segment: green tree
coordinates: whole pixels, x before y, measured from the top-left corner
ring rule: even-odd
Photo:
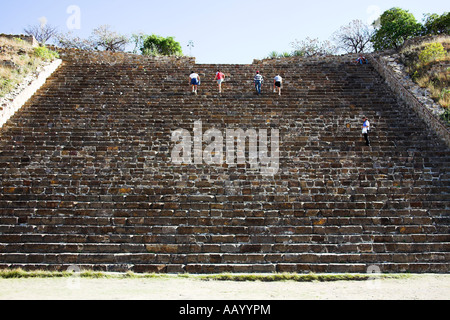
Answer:
[[[131,35],[130,41],[134,46],[133,50],[132,51],[133,54],[138,54],[138,52],[142,50],[143,46],[144,40],[147,36],[144,33],[140,32],[141,33],[136,33]]]
[[[173,37],[169,37],[165,38],[157,35],[152,34],[151,36],[146,36],[143,42],[143,45],[141,49],[143,55],[160,56],[179,56],[183,55],[182,49],[180,43],[175,41]]]
[[[450,32],[450,12],[446,12],[440,16],[437,14],[426,14],[425,17],[424,25],[426,34],[444,34],[442,33],[449,34]]]
[[[376,27],[374,34],[371,39],[375,50],[397,49],[408,39],[420,35],[424,29],[422,24],[418,23],[413,14],[405,10],[396,7],[388,10],[383,13],[378,21],[374,22],[373,26]]]

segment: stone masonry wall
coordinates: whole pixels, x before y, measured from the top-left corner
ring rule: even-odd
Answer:
[[[444,140],[446,144],[450,147],[450,128],[439,119],[439,111],[432,107],[428,107],[418,99],[422,99],[421,98],[412,93],[410,89],[416,85],[408,78],[403,74],[397,75],[387,63],[386,58],[379,54],[372,54],[367,56],[368,59],[373,66],[385,80],[388,85],[401,101],[414,110],[440,138]],[[428,99],[424,97],[423,99]]]
[[[358,66],[347,57],[262,62],[257,65],[192,65],[193,60],[152,59],[135,55],[104,53],[71,55],[61,54],[64,63],[43,88],[0,129],[0,268],[13,268],[66,271],[74,265],[84,270],[116,272],[177,273],[264,273],[283,272],[306,273],[364,273],[376,267],[380,272],[449,272],[450,250],[449,226],[450,194],[449,149],[410,108],[399,104],[395,96],[371,65]],[[182,129],[191,142],[202,140],[202,147],[208,148],[206,139],[210,128],[223,133],[228,130],[279,129],[279,171],[272,176],[263,176],[250,162],[251,153],[245,150],[247,161],[210,165],[205,162],[176,164],[171,157],[174,150],[173,132]],[[271,91],[271,81],[266,81],[262,95],[256,95],[252,82],[256,67],[267,79],[278,72],[285,78],[282,97]],[[361,115],[373,118],[372,147],[365,146],[361,132]],[[193,69],[204,79],[197,95],[191,93],[187,78]],[[213,77],[218,67],[228,75],[223,94],[218,94]],[[196,121],[202,121],[202,128],[196,130]]]
[[[165,63],[177,66],[184,65],[195,65],[195,57],[187,57],[183,56],[179,57],[148,57],[121,52],[97,51],[87,51],[75,49],[65,49],[54,46],[48,46],[49,48],[58,52],[64,61],[79,63],[90,63],[114,65],[117,64],[142,64],[143,62],[154,63]]]
[[[62,60],[58,59],[41,67],[37,75],[33,74],[28,75],[15,89],[15,90],[4,97],[0,99],[0,128],[19,110],[20,110],[29,99],[45,84],[47,80],[59,67],[62,63]]]
[[[11,40],[17,38],[18,38],[29,43],[30,44],[34,47],[38,46],[39,45],[38,41],[33,37],[35,36],[21,35],[16,35],[4,34],[0,34],[0,37],[6,38]]]

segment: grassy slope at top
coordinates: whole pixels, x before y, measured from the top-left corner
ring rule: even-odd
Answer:
[[[58,57],[58,54],[44,47],[33,47],[28,43],[20,39],[11,39],[0,37],[0,98],[9,93],[29,75],[38,72],[40,66],[47,62],[51,61]]]
[[[418,38],[404,45],[400,52],[401,59],[406,68],[406,70],[411,77],[419,86],[428,90],[432,99],[443,107],[449,109],[450,105],[450,92],[449,88],[450,76],[450,36],[446,35],[435,37],[428,37]],[[441,54],[437,54],[428,56],[424,55],[424,51],[431,49],[430,44],[435,44],[442,45],[443,50]]]

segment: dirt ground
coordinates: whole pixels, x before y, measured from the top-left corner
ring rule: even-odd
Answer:
[[[70,278],[34,279],[0,279],[0,300],[172,300],[310,300],[450,300],[450,275],[411,275],[404,279],[378,279],[365,281],[301,282],[288,281],[284,282],[245,282],[207,281],[191,278],[170,277],[159,279],[85,279],[77,277]]]

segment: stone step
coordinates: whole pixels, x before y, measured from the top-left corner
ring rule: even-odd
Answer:
[[[245,261],[249,256],[261,263],[270,260],[276,261],[273,257],[289,256],[292,262],[300,262],[305,260],[304,256],[311,256],[327,254],[338,257],[344,254],[350,254],[357,256],[363,253],[370,253],[381,256],[388,254],[403,259],[408,259],[412,262],[419,260],[418,255],[430,255],[435,260],[442,261],[449,257],[450,242],[440,243],[375,243],[325,244],[319,243],[315,244],[303,243],[278,244],[258,243],[223,243],[219,241],[211,243],[183,244],[168,244],[164,243],[132,244],[74,243],[69,244],[55,243],[17,243],[11,244],[0,243],[4,260],[9,259],[8,256],[15,260],[14,254],[45,254],[50,251],[54,255],[76,254],[78,257],[86,255],[94,256],[96,254],[116,256],[120,254],[133,254],[138,259],[145,260],[145,256],[151,255],[155,260],[161,255],[167,254],[172,260],[176,255],[185,256],[201,256],[207,260],[210,254],[220,254],[226,256],[235,257],[240,261],[227,261],[232,262]],[[311,263],[320,261],[307,261]],[[408,254],[406,258],[404,254]]]
[[[162,234],[167,235],[183,235],[195,233],[217,235],[251,235],[255,233],[270,233],[277,232],[282,235],[291,233],[298,234],[339,235],[374,234],[408,233],[412,234],[421,233],[428,234],[449,232],[449,227],[446,225],[425,225],[421,226],[415,225],[371,225],[359,226],[355,225],[341,226],[312,225],[279,227],[277,226],[260,226],[265,220],[246,219],[247,225],[238,225],[234,226],[221,224],[209,226],[200,225],[191,227],[159,226],[150,226],[140,225],[136,226],[90,225],[38,225],[0,226],[0,231],[5,234],[12,233],[32,233],[34,232],[56,234],[54,233],[69,234],[96,235],[107,235],[113,233],[128,235],[146,235],[153,234],[158,235]]]
[[[150,244],[187,244],[198,243],[203,244],[212,243],[217,244],[240,243],[250,247],[259,245],[249,242],[255,239],[260,243],[259,246],[270,244],[312,244],[310,245],[325,244],[330,245],[337,244],[358,244],[365,245],[389,243],[415,243],[425,245],[428,243],[446,243],[450,242],[450,234],[393,233],[387,234],[328,235],[312,234],[278,234],[276,235],[260,234],[252,236],[246,235],[206,235],[196,234],[176,235],[164,234],[142,235],[111,234],[105,235],[60,234],[44,233],[5,233],[0,235],[0,243],[7,245],[14,245],[40,243],[43,244],[49,243],[70,244],[103,244],[116,245],[124,244],[132,246],[135,245],[139,246]]]
[[[368,263],[276,263],[254,264],[154,264],[131,263],[115,264],[96,263],[76,264],[75,266],[83,270],[91,270],[101,272],[125,272],[130,271],[138,273],[171,273],[178,274],[182,273],[201,274],[242,273],[367,273],[370,267],[376,267],[376,270],[381,270],[387,273],[444,273],[448,272],[448,263],[427,262],[399,263],[380,262]],[[67,271],[70,267],[72,271],[75,264],[63,264],[58,262],[52,263],[0,263],[0,268],[21,269],[30,271],[35,270]]]
[[[39,254],[28,253],[0,254],[1,264],[47,264],[80,265],[89,264],[100,265],[104,264],[119,265],[159,264],[192,266],[197,264],[208,265],[220,264],[225,265],[229,264],[240,265],[257,265],[263,268],[276,264],[336,264],[344,267],[350,264],[376,265],[392,264],[414,264],[421,260],[424,265],[435,265],[445,270],[445,262],[449,260],[448,254],[430,252],[428,253],[387,253],[383,254],[377,253],[346,253],[340,254],[324,253],[312,254],[308,253],[302,254],[238,254],[216,253],[201,254],[151,253],[144,254],[126,253],[73,253]]]
[[[63,211],[53,210],[45,210],[35,211],[32,215],[0,216],[0,225],[21,225],[36,226],[40,225],[81,226],[125,226],[129,227],[136,226],[161,226],[175,224],[204,227],[224,225],[243,226],[264,225],[268,228],[272,226],[282,226],[288,230],[293,227],[313,225],[317,226],[340,227],[345,228],[351,226],[375,226],[379,225],[395,227],[402,226],[406,229],[407,226],[420,226],[424,228],[436,224],[449,222],[449,209],[441,211],[441,216],[430,217],[426,210],[407,209],[405,213],[394,216],[380,216],[373,210],[374,217],[368,216],[369,210],[365,216],[351,216],[351,210],[347,213],[343,210],[334,209],[321,211],[321,217],[307,216],[307,211],[295,210],[291,204],[281,205],[274,204],[273,208],[267,208],[264,212],[260,210],[251,211],[247,210],[247,215],[238,216],[235,210],[214,209],[215,205],[197,206],[208,211],[205,215],[201,210],[198,216],[185,209],[196,206],[192,203],[178,204],[172,203],[160,204],[162,210],[134,212],[132,217],[119,211],[111,217],[111,211],[107,211],[108,216],[72,216],[68,213],[66,218]],[[306,209],[315,209],[311,203]],[[340,217],[334,216],[340,212]],[[190,227],[177,227],[181,229]],[[83,213],[82,208],[78,212]]]

